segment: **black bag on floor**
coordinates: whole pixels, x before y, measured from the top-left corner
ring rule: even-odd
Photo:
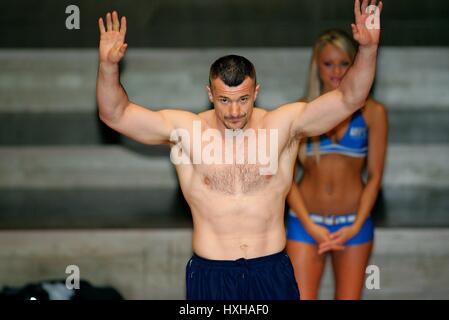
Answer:
[[[96,287],[92,285],[87,281],[81,280],[79,289],[70,289],[66,287],[65,280],[52,280],[38,283],[29,284],[21,288],[4,287],[0,294],[0,300],[79,300],[123,300],[123,298],[117,290],[111,287]]]

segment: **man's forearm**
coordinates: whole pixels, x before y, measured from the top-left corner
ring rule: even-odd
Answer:
[[[112,64],[108,65],[100,63],[98,71],[96,92],[100,118],[104,120],[112,121],[121,115],[129,102],[128,96],[120,83],[119,76],[119,69],[118,64]]]
[[[364,103],[369,93],[375,76],[377,56],[377,44],[376,46],[366,47],[360,46],[353,65],[348,71],[344,78],[343,78],[339,88],[343,95],[343,99],[346,105],[353,111],[361,107]]]

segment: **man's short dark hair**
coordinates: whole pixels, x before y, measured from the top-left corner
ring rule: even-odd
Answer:
[[[211,80],[216,79],[218,76],[228,87],[234,87],[240,85],[244,81],[246,77],[250,77],[256,81],[256,72],[253,64],[247,59],[241,56],[235,55],[228,55],[222,57],[218,59],[211,65],[209,77],[209,84],[211,84]]]

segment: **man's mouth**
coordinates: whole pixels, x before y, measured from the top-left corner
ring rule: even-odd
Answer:
[[[226,120],[232,123],[236,123],[240,122],[245,118],[243,117],[240,117],[236,118],[226,118]]]

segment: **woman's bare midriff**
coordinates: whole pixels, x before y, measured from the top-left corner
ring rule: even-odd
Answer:
[[[356,213],[364,185],[361,175],[365,159],[336,154],[326,154],[320,156],[319,165],[313,156],[308,156],[303,164],[304,170],[304,174],[298,183],[299,189],[309,212],[324,215]]]

